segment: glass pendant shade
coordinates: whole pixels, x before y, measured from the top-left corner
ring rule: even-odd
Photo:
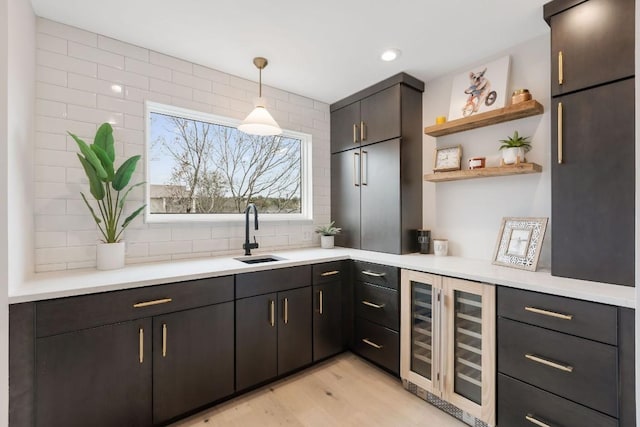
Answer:
[[[243,121],[238,127],[239,130],[245,133],[249,134],[265,136],[272,135],[278,135],[282,133],[282,130],[274,119],[264,106],[264,102],[257,102],[254,109]]]

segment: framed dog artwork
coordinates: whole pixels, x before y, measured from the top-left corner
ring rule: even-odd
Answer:
[[[506,56],[492,62],[475,67],[454,77],[452,88],[450,108],[448,119],[453,120],[505,107],[507,98],[507,87],[509,79],[510,65],[510,56]]]

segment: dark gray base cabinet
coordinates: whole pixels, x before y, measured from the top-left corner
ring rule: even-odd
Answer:
[[[313,286],[313,361],[318,361],[339,353],[343,350],[343,329],[342,306],[342,280],[335,280],[333,281]]]

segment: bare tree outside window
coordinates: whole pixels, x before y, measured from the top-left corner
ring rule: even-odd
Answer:
[[[150,111],[148,123],[150,200],[151,213],[174,214],[209,214],[242,213],[249,202],[255,203],[261,213],[302,213],[302,140],[288,136],[256,136],[243,133],[231,126]]]

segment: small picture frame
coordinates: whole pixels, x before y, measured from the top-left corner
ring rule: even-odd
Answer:
[[[496,245],[493,264],[511,267],[531,271],[536,271],[540,253],[548,221],[547,217],[537,218],[525,217],[521,218],[515,217],[504,217],[502,222]]]
[[[434,172],[441,172],[461,170],[462,149],[460,145],[456,146],[436,149],[434,159]]]

